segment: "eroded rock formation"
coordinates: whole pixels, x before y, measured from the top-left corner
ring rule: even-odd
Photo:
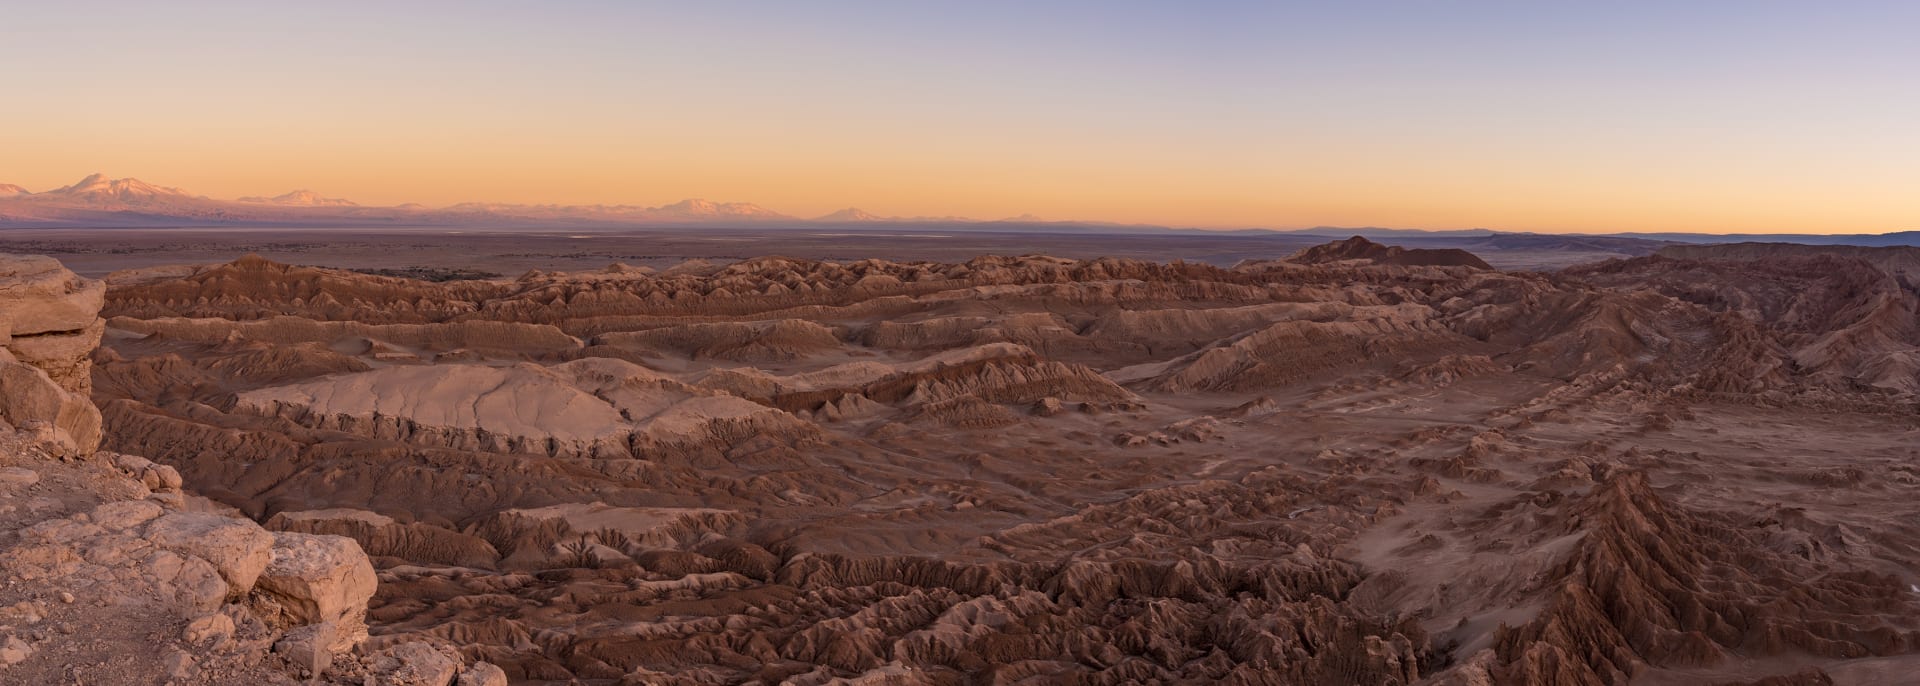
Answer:
[[[90,358],[104,331],[104,323],[98,315],[104,301],[105,283],[78,277],[50,258],[0,254],[0,419],[17,427],[50,426],[57,441],[76,454],[91,453],[100,443],[100,416],[90,400],[92,381]]]
[[[1555,273],[1500,272],[1462,251],[1410,251],[1356,239],[1230,267],[1131,260],[983,257],[959,263],[758,259],[432,283],[257,260],[118,279],[105,297],[110,335],[93,374],[110,450],[145,454],[178,471],[191,491],[265,522],[274,536],[336,535],[369,552],[377,582],[353,664],[369,679],[444,679],[481,660],[515,683],[1212,683],[1381,684],[1870,683],[1915,661],[1917,535],[1907,523],[1916,386],[1916,293],[1899,256],[1702,252],[1614,261]],[[307,659],[358,625],[330,608],[254,593],[264,622],[323,617],[339,629],[294,634],[285,652]],[[325,588],[360,588],[359,574],[335,570]]]

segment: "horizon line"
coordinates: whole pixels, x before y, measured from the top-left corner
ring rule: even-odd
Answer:
[[[116,178],[96,171],[74,183],[37,192],[0,180],[0,188],[11,187],[22,191],[12,196],[0,195],[0,202],[23,197],[43,197],[97,183],[109,185],[131,183],[167,192],[164,196],[296,211],[404,210],[431,213],[453,211],[469,206],[558,210],[588,210],[661,211],[695,203],[760,210],[772,215],[750,214],[731,218],[752,229],[786,220],[841,227],[865,225],[884,226],[959,224],[1047,225],[1211,233],[1256,232],[1289,233],[1336,232],[1384,232],[1445,234],[1538,235],[1586,237],[1702,236],[1776,236],[1877,237],[1920,232],[1920,229],[1895,229],[1877,232],[1823,233],[1792,230],[1749,229],[1725,232],[1688,230],[1559,231],[1539,229],[1506,229],[1481,226],[1450,228],[1412,228],[1377,225],[1229,225],[1171,224],[1090,219],[1048,219],[1028,213],[993,220],[961,216],[878,216],[851,204],[830,213],[814,216],[787,215],[751,201],[717,201],[702,197],[690,197],[654,206],[628,201],[581,203],[534,203],[485,200],[466,200],[436,206],[412,201],[385,205],[363,205],[348,198],[325,196],[306,186],[274,195],[243,195],[229,199],[200,195],[179,187],[151,183],[134,176]],[[123,228],[164,229],[215,228],[248,228],[247,222],[201,227],[179,225],[111,226],[92,227],[60,224],[5,226],[5,217],[0,215],[0,229]],[[274,201],[299,194],[313,195],[318,202],[307,204]],[[712,215],[701,224],[725,224],[730,217]],[[863,213],[871,218],[831,219],[841,213]],[[410,226],[430,228],[435,225],[388,224],[389,229]],[[282,224],[263,222],[251,228],[274,228]],[[644,228],[642,224],[631,224],[628,228]]]

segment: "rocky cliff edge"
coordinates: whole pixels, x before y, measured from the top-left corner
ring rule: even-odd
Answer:
[[[365,613],[378,581],[368,558],[352,538],[269,531],[232,510],[185,492],[178,471],[142,457],[100,452],[101,417],[91,400],[91,357],[102,336],[103,282],[78,277],[51,258],[0,254],[0,683],[206,684],[343,683],[400,686],[505,686],[505,674],[488,663],[469,663],[450,647],[419,642],[399,644],[372,654],[360,649],[367,636]]]

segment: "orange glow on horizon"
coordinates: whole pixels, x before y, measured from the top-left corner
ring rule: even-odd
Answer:
[[[1099,17],[1015,4],[963,16],[927,8],[855,3],[754,9],[579,3],[467,10],[360,3],[292,8],[209,2],[176,9],[133,4],[102,14],[49,5],[21,9],[22,31],[0,45],[0,59],[16,65],[0,127],[0,181],[46,191],[99,171],[224,199],[308,190],[366,205],[500,203],[662,205],[689,198],[751,203],[802,218],[854,207],[882,216],[1018,217],[1225,229],[1333,226],[1557,232],[1876,233],[1920,228],[1920,89],[1910,88],[1910,42],[1878,40],[1906,23],[1883,17],[1750,8],[1737,23],[1705,10],[1641,9],[1657,19],[1576,7],[1503,13],[1484,8],[1411,8],[1387,18],[1347,10],[1230,3],[1209,14],[1132,4]],[[1363,34],[1380,44],[1357,52],[1344,41]]]

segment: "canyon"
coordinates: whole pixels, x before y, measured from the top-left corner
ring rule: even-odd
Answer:
[[[1356,237],[1223,263],[1029,254],[917,259],[762,257],[524,270],[511,275],[427,280],[249,256],[185,265],[129,264],[94,281],[41,257],[0,257],[0,416],[7,488],[0,558],[17,580],[0,594],[41,618],[0,622],[25,652],[0,678],[100,665],[95,684],[149,663],[183,683],[256,683],[305,678],[342,683],[708,684],[1221,683],[1262,684],[1878,684],[1920,668],[1920,532],[1914,502],[1920,380],[1920,248],[1751,244],[1663,246],[1530,272],[1458,247],[1402,247]],[[63,651],[154,632],[150,654],[78,659]],[[61,578],[91,578],[129,599],[106,609]],[[46,629],[94,623],[122,634]]]

